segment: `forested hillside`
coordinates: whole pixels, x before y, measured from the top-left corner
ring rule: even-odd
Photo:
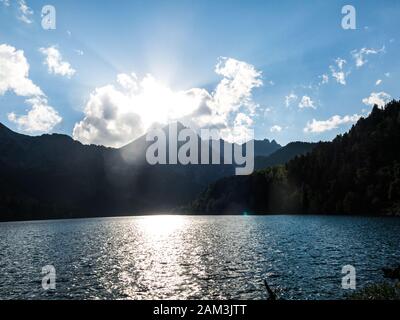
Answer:
[[[200,213],[241,213],[246,212],[263,214],[284,213],[323,214],[357,214],[380,215],[398,215],[400,211],[400,101],[391,101],[383,110],[375,106],[368,117],[360,119],[347,134],[337,136],[332,142],[319,143],[310,153],[295,158],[283,166],[258,171],[247,177],[231,177],[222,179],[211,185],[191,206],[191,210]]]

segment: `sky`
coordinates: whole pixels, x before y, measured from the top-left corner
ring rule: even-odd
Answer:
[[[48,133],[65,133],[84,143],[120,147],[155,127],[178,121],[197,129],[209,127],[220,129],[223,138],[233,141],[252,137],[274,139],[283,146],[292,141],[325,141],[347,131],[361,117],[367,116],[375,103],[381,107],[392,99],[399,99],[400,1],[302,1],[210,0],[96,1],[92,0],[78,1],[0,0],[0,122],[18,132],[33,135]],[[355,9],[356,29],[344,29],[342,7],[351,4]],[[42,7],[52,5],[55,10],[55,29],[42,28],[42,19],[48,17],[48,12],[42,17]]]

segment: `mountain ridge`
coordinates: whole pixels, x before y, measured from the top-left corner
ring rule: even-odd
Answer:
[[[144,159],[145,148],[140,150],[139,154],[142,158],[137,161],[128,157],[123,151],[134,147],[136,140],[118,149],[97,145],[85,145],[67,135],[59,134],[46,134],[39,136],[30,136],[14,132],[5,126],[0,125],[0,220],[20,220],[85,217],[141,214],[171,210],[192,200],[210,183],[222,177],[234,174],[234,165],[160,165],[150,166]],[[260,153],[268,154],[265,147]],[[270,144],[269,140],[264,140],[264,144]],[[275,143],[272,149],[276,149]]]
[[[361,119],[346,133],[338,136],[331,142],[320,142],[311,152],[296,157],[284,165],[256,171],[251,176],[222,178],[209,186],[189,207],[192,212],[207,214],[239,214],[246,212],[257,214],[342,214],[365,215],[400,215],[400,101],[393,100],[382,109],[375,106],[369,116]]]

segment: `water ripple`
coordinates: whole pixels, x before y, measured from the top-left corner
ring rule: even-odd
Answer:
[[[357,269],[357,281],[358,287],[382,279],[381,267],[398,263],[400,259],[400,219],[309,216],[219,217],[205,216],[155,216],[149,217],[137,217],[6,223],[0,223],[0,299],[265,299],[264,278],[284,299],[340,299],[346,292],[341,289],[341,267],[352,263]],[[44,291],[41,286],[42,279],[41,268],[49,264],[55,266],[57,273],[56,291]]]

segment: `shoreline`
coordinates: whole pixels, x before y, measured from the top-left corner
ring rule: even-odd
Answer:
[[[75,220],[103,219],[120,219],[132,217],[145,217],[168,216],[188,216],[219,217],[217,216],[226,217],[228,216],[233,217],[254,217],[261,216],[259,217],[274,216],[289,216],[310,217],[314,217],[318,216],[323,217],[332,217],[375,218],[400,218],[400,215],[370,215],[340,214],[305,214],[287,213],[283,214],[279,213],[269,214],[231,214],[227,213],[219,214],[211,214],[207,213],[203,214],[178,213],[168,212],[163,213],[150,213],[118,215],[94,216],[71,217],[49,218],[42,218],[23,220],[25,219],[10,220],[6,219],[4,220],[0,219],[0,224],[6,223],[41,222],[63,221],[64,220],[68,221]]]

